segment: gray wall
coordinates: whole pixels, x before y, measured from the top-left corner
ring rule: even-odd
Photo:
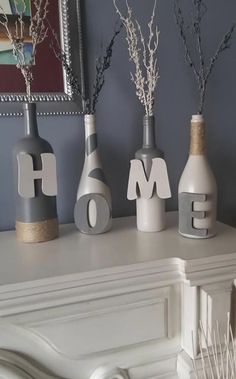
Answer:
[[[164,151],[168,165],[173,197],[168,203],[168,209],[177,209],[177,191],[178,181],[188,156],[189,138],[189,123],[191,114],[196,112],[197,97],[194,78],[190,69],[186,66],[182,47],[173,17],[172,0],[159,0],[158,5],[160,36],[159,63],[161,77],[157,87],[155,108],[157,143]],[[111,186],[113,198],[113,213],[115,217],[128,215],[135,212],[135,204],[126,200],[126,189],[128,177],[129,161],[142,143],[142,122],[143,110],[136,98],[134,89],[129,76],[130,66],[123,34],[117,42],[113,57],[113,64],[106,77],[106,83],[97,108],[97,129],[102,157],[107,178]],[[231,48],[220,59],[210,80],[205,110],[207,126],[209,159],[217,179],[219,190],[219,219],[236,226],[236,48],[236,35]],[[45,117],[39,119],[40,134],[51,142],[57,155],[59,187],[58,210],[61,222],[71,222],[73,218],[73,210],[77,188],[83,164],[84,146],[83,117]],[[0,134],[0,230],[10,229],[14,227],[14,202],[11,158],[12,146],[23,134],[23,120],[19,118],[1,118]],[[111,0],[81,0],[85,2],[87,39],[86,50],[89,63],[87,68],[91,78],[95,54],[100,52],[101,41],[108,41],[112,33],[116,17]],[[213,52],[222,34],[236,17],[236,0],[206,0],[209,5],[209,15],[205,26],[209,51]],[[149,18],[153,2],[152,0],[129,0],[138,18],[143,21]],[[120,4],[125,1],[119,0]]]

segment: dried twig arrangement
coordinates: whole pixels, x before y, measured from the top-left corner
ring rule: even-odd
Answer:
[[[195,358],[193,362],[196,379],[236,379],[236,343],[234,339],[232,329],[230,323],[230,317],[228,314],[227,330],[224,336],[224,342],[222,343],[220,336],[219,323],[216,324],[216,330],[210,332],[209,327],[207,331],[206,331],[201,323],[199,331],[200,351],[200,359]]]
[[[106,48],[105,53],[102,57],[98,57],[96,60],[96,69],[95,67],[96,73],[95,78],[93,86],[93,92],[90,107],[91,105],[91,112],[93,113],[95,112],[96,104],[97,104],[99,95],[102,89],[105,82],[105,71],[110,67],[111,63],[112,56],[114,43],[117,36],[120,32],[122,27],[122,25],[120,25],[117,30],[115,30],[111,40]]]
[[[61,49],[59,40],[57,35],[50,25],[49,26],[52,33],[51,46],[57,59],[60,60],[63,66],[66,73],[67,79],[72,90],[72,93],[76,95],[82,99],[85,109],[85,114],[94,114],[96,110],[96,105],[98,101],[99,95],[105,83],[105,71],[108,70],[111,65],[114,44],[116,38],[119,34],[123,25],[121,25],[116,29],[110,41],[105,50],[104,56],[97,57],[95,67],[95,79],[93,85],[93,90],[91,98],[86,98],[81,89],[80,82],[69,63],[67,56],[63,50]]]
[[[31,86],[33,79],[32,69],[34,64],[38,45],[44,41],[47,35],[47,27],[45,26],[45,22],[48,12],[49,0],[34,0],[33,4],[35,11],[31,18],[29,30],[30,41],[32,45],[32,53],[28,62],[25,53],[25,26],[24,17],[26,8],[26,4],[24,0],[14,0],[14,3],[16,11],[16,17],[15,26],[13,30],[9,27],[9,22],[8,17],[1,5],[0,8],[1,13],[0,18],[0,23],[4,28],[6,34],[12,46],[13,52],[16,62],[16,66],[21,72],[25,81],[27,97],[30,98],[31,92]]]
[[[86,99],[81,89],[79,79],[74,75],[73,70],[71,66],[68,61],[68,58],[66,54],[61,48],[57,33],[56,33],[49,23],[49,27],[52,35],[52,38],[50,38],[50,46],[52,49],[57,59],[61,62],[63,67],[65,71],[66,76],[73,93],[80,97],[85,104],[86,100]]]
[[[199,99],[198,114],[202,114],[204,105],[208,81],[216,62],[223,51],[231,47],[230,46],[236,25],[236,23],[233,24],[223,37],[210,61],[207,63],[203,48],[202,31],[202,21],[207,12],[207,7],[204,0],[192,0],[193,4],[193,16],[190,18],[192,23],[186,24],[180,4],[180,0],[174,0],[174,12],[177,25],[178,25],[185,52],[186,61],[193,70],[198,85],[199,95]],[[188,40],[188,33],[193,38],[198,56],[198,62],[196,62],[191,51],[190,44]]]
[[[116,0],[113,0],[114,5],[126,30],[126,39],[128,47],[129,56],[135,67],[135,74],[131,73],[131,79],[136,88],[136,95],[145,109],[145,114],[148,116],[152,116],[153,112],[155,96],[154,94],[158,79],[159,79],[159,71],[157,65],[157,57],[159,38],[159,33],[158,28],[154,26],[157,0],[155,0],[152,15],[148,24],[149,36],[146,42],[140,25],[137,20],[133,18],[133,12],[127,0],[126,0],[127,14],[126,16],[123,15],[116,4]]]

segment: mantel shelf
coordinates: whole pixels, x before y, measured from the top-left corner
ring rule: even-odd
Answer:
[[[217,319],[224,328],[227,313],[236,308],[233,300],[234,282],[236,275],[236,229],[218,222],[218,233],[216,237],[208,240],[185,239],[177,233],[178,212],[169,212],[167,216],[167,229],[159,233],[142,233],[137,231],[135,217],[114,219],[112,232],[101,235],[93,236],[80,234],[74,225],[61,225],[60,230],[60,238],[47,243],[26,245],[17,242],[14,231],[0,233],[0,356],[0,377],[6,368],[5,362],[12,362],[12,370],[18,367],[35,379],[45,379],[44,367],[53,373],[53,378],[58,379],[62,376],[67,379],[89,379],[93,378],[110,379],[112,373],[125,378],[135,379],[162,378],[164,373],[166,378],[191,378],[193,353],[192,339],[193,335],[197,336],[199,321],[211,320],[211,326]],[[43,369],[40,373],[35,369],[34,362]],[[196,336],[195,343],[199,343]]]
[[[206,240],[200,240],[186,239],[180,236],[177,231],[177,212],[168,212],[167,217],[167,229],[159,233],[142,233],[137,231],[134,217],[129,217],[114,219],[112,231],[101,235],[93,236],[80,234],[73,224],[62,225],[60,229],[60,239],[40,244],[24,244],[17,242],[14,231],[0,233],[0,293],[4,286],[15,285],[20,286],[25,283],[42,281],[46,283],[48,278],[51,284],[54,281],[79,279],[118,273],[149,269],[157,266],[159,270],[167,271],[178,265],[180,269],[190,273],[197,271],[204,264],[204,269],[217,267],[228,266],[236,265],[236,229],[218,222],[218,235],[214,238]]]

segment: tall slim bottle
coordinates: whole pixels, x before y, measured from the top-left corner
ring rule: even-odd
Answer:
[[[217,196],[217,187],[215,178],[207,159],[206,150],[205,123],[202,115],[192,115],[191,128],[190,151],[188,160],[180,180],[178,192],[179,194],[179,233],[185,237],[194,238],[208,238],[213,237],[216,233]]]
[[[144,232],[157,232],[163,230],[165,227],[165,200],[160,198],[154,190],[153,196],[149,199],[142,198],[142,196],[139,196],[136,201],[137,227],[138,230]],[[155,158],[163,158],[164,154],[161,150],[157,148],[155,141],[155,120],[154,116],[144,116],[143,121],[143,144],[141,149],[136,152],[135,158],[141,160],[143,164],[145,172],[147,178],[149,178],[151,172],[152,166],[152,160]]]
[[[36,103],[23,103],[25,126],[25,136],[20,140],[16,144],[13,151],[13,161],[15,181],[16,213],[16,232],[18,240],[25,242],[43,242],[54,239],[58,236],[58,224],[56,198],[57,193],[56,172],[56,165],[52,147],[48,142],[39,136],[37,122]]]
[[[82,233],[89,234],[100,234],[110,230],[112,221],[111,207],[112,209],[111,193],[105,177],[97,143],[97,139],[95,119],[95,114],[88,114],[84,116],[85,126],[85,156],[84,165],[77,193],[77,199],[74,211],[74,217],[76,226]]]

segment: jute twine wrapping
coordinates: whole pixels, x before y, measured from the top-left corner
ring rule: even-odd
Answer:
[[[42,222],[32,223],[24,223],[17,221],[16,222],[16,235],[18,240],[22,242],[28,243],[32,243],[45,242],[54,239],[58,237],[58,219],[53,219],[49,220],[46,220]]]
[[[192,122],[191,125],[191,135],[190,150],[190,154],[193,155],[202,155],[206,153],[206,147],[205,130],[205,126],[204,122]]]

